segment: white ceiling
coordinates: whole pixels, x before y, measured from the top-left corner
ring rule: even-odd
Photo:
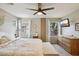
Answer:
[[[55,8],[55,9],[47,11],[44,12],[48,15],[45,16],[45,15],[38,16],[40,15],[34,15],[32,14],[36,12],[34,11],[28,10],[25,8],[32,8],[37,9],[37,4],[35,3],[14,3],[14,5],[10,5],[6,3],[0,3],[0,8],[1,8],[8,12],[9,13],[10,13],[18,17],[25,18],[33,18],[31,17],[35,18],[39,17],[43,17],[52,18],[50,17],[55,18],[59,18],[64,16],[68,14],[73,12],[74,11],[78,10],[79,8],[79,4],[77,3],[42,3],[42,8],[56,7]]]

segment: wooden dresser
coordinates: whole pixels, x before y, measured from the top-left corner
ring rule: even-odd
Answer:
[[[61,46],[68,52],[72,55],[79,55],[79,38],[73,37],[59,37],[58,42],[59,45]]]

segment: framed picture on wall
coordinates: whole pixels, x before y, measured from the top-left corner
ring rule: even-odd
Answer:
[[[79,23],[76,23],[75,26],[75,30],[78,31],[79,31]]]

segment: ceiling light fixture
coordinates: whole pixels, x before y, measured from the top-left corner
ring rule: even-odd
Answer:
[[[37,13],[38,15],[42,15],[42,13],[40,12]]]

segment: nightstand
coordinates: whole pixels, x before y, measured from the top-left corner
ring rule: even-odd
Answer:
[[[33,38],[38,38],[38,36],[33,36]]]

